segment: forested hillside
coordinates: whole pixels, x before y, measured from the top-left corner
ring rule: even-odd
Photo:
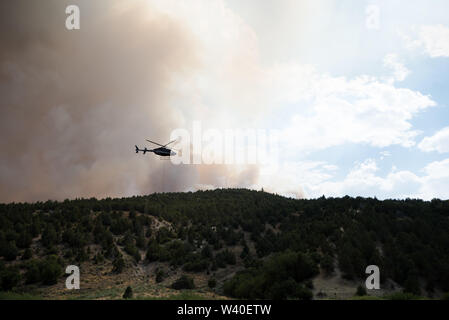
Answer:
[[[79,265],[110,266],[110,273],[117,275],[127,270],[156,263],[162,266],[150,277],[160,284],[173,270],[185,275],[204,274],[208,279],[209,287],[224,295],[237,298],[312,299],[313,278],[320,274],[331,276],[338,270],[345,279],[359,280],[366,278],[365,269],[368,265],[378,265],[381,271],[381,281],[393,280],[405,291],[419,296],[449,291],[449,201],[393,200],[379,201],[375,199],[355,198],[321,198],[314,200],[295,200],[267,193],[240,189],[172,193],[117,199],[85,199],[0,205],[0,285],[2,291],[23,290],[30,286],[49,287],[64,280],[65,266],[72,264]],[[190,277],[184,277],[169,285],[174,289],[195,286]],[[220,270],[229,270],[225,277]]]

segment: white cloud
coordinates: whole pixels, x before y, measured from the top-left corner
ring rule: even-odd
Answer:
[[[422,179],[422,185],[419,191],[418,197],[428,200],[434,198],[449,199],[449,159],[445,159],[445,160],[433,162],[426,166],[423,170],[426,175]]]
[[[409,171],[397,171],[393,168],[387,176],[383,177],[377,175],[379,169],[374,159],[368,159],[361,163],[357,163],[349,172],[346,176],[341,179],[335,179],[336,170],[337,168],[325,162],[316,162],[310,161],[285,163],[276,170],[276,175],[271,172],[267,175],[261,174],[258,184],[251,186],[255,189],[259,189],[262,187],[267,191],[276,192],[286,196],[312,198],[320,197],[322,195],[340,197],[346,195],[385,198],[390,197],[403,198],[419,194],[424,180]]]
[[[449,159],[445,159],[445,160],[433,162],[426,166],[423,171],[427,174],[427,177],[436,178],[436,179],[443,178],[449,178]]]
[[[412,194],[416,193],[420,185],[420,178],[414,174],[408,171],[396,171],[392,169],[386,177],[377,176],[379,169],[374,159],[368,159],[363,162],[355,166],[348,174],[345,178],[339,181],[327,181],[315,187],[315,195],[324,194],[331,196],[343,196],[347,195],[356,196],[376,197],[383,198],[387,194],[391,197],[395,197],[402,198]]]
[[[318,185],[331,178],[338,167],[327,163],[323,161],[301,161],[299,162],[287,162],[277,166],[263,166],[260,170],[260,175],[257,183],[252,186],[253,189],[259,189],[264,188],[265,191],[272,192],[295,198],[305,198],[310,196],[309,192],[313,186]]]
[[[153,5],[182,23],[191,34],[194,42],[198,44],[198,68],[190,79],[180,76],[175,88],[178,99],[172,104],[183,111],[187,120],[202,120],[205,126],[217,128],[249,128],[268,123],[274,123],[279,109],[292,119],[281,124],[281,138],[283,143],[281,152],[294,152],[302,157],[311,152],[349,143],[362,144],[381,148],[396,145],[412,147],[419,132],[412,127],[411,120],[420,112],[436,105],[432,98],[415,90],[398,87],[397,82],[405,79],[410,72],[399,60],[396,54],[387,55],[382,64],[392,70],[392,76],[388,74],[376,77],[367,75],[348,77],[326,74],[312,66],[293,61],[284,61],[273,64],[266,64],[261,61],[257,34],[237,15],[229,9],[223,1],[194,2],[187,4],[166,0],[154,0]],[[385,177],[378,176],[378,167],[373,159],[357,165],[342,181],[331,182],[338,170],[328,162],[299,161],[283,164],[279,170],[267,170],[260,168],[258,180],[253,187],[292,196],[341,195],[348,193],[354,195],[375,195],[381,193],[399,197],[414,193],[419,189],[421,178],[410,172],[393,170]]]
[[[425,137],[418,146],[422,151],[429,152],[435,151],[439,153],[444,153],[449,152],[449,127],[445,127],[436,133],[432,136],[428,137]]]
[[[443,57],[449,57],[449,28],[443,25],[439,24],[440,25],[431,25],[421,26],[412,30],[414,34],[413,36],[402,34],[401,35],[405,41],[407,47],[412,49],[421,48],[432,58]]]
[[[423,26],[420,31],[419,36],[424,46],[427,53],[432,57],[449,57],[449,28],[442,25],[438,25],[434,26]]]
[[[393,70],[393,76],[390,80],[390,82],[399,81],[403,81],[410,74],[410,70],[406,68],[402,62],[400,62],[397,54],[391,53],[393,54],[387,54],[384,59],[384,66]]]
[[[449,159],[433,162],[427,165],[421,170],[422,174],[418,175],[410,171],[404,170],[398,171],[394,165],[386,175],[379,175],[379,167],[374,159],[368,159],[361,163],[357,163],[343,179],[335,179],[335,173],[326,169],[327,164],[323,162],[310,162],[286,164],[271,178],[276,180],[272,185],[276,186],[275,191],[285,195],[310,198],[316,198],[322,195],[338,197],[347,195],[352,196],[375,197],[380,199],[393,198],[420,198],[426,200],[430,200],[434,198],[449,199]],[[271,179],[264,182],[273,183]]]
[[[412,172],[404,170],[399,172],[394,166],[386,176],[381,176],[377,175],[379,168],[374,160],[369,159],[364,162],[355,166],[344,179],[337,181],[325,181],[315,186],[313,196],[317,197],[323,194],[331,196],[345,196],[343,195],[377,197],[382,199],[387,198],[419,198],[427,200],[434,198],[449,199],[449,159],[433,162],[424,167],[421,171],[423,175],[418,175]]]
[[[415,145],[415,138],[419,132],[413,129],[410,120],[420,111],[435,105],[435,103],[430,97],[409,89],[396,87],[391,83],[383,82],[374,77],[363,76],[351,79],[332,77],[311,72],[308,76],[293,75],[288,76],[289,82],[295,76],[297,86],[292,88],[296,94],[287,90],[285,100],[299,105],[288,127],[283,130],[284,140],[288,142],[290,149],[294,148],[302,152],[321,150],[333,146],[341,145],[345,143],[362,143],[377,147],[386,147],[392,145],[398,145],[409,147]],[[279,79],[280,86],[283,79]],[[287,84],[284,88],[288,88]]]
[[[290,106],[291,122],[282,125],[284,137],[288,142],[286,148],[296,148],[298,152],[318,150],[346,143],[363,143],[378,147],[383,147],[391,145],[413,146],[418,132],[412,128],[410,121],[418,112],[435,105],[431,98],[414,90],[396,87],[390,80],[384,81],[385,77],[373,77],[366,75],[350,78],[334,76],[320,72],[312,66],[290,61],[268,65],[262,63],[259,56],[258,35],[237,15],[228,8],[224,2],[219,0],[183,5],[170,1],[152,1],[160,8],[183,22],[201,48],[199,68],[192,80],[180,78],[177,90],[181,92],[181,98],[173,104],[186,110],[186,117],[206,121],[209,126],[218,128],[235,127],[256,127],[261,124],[272,123],[271,115],[276,115],[276,110]],[[385,60],[386,66],[392,67],[395,81],[403,80],[409,71],[399,62],[396,55],[388,55]]]

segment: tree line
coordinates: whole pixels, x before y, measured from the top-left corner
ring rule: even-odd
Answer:
[[[380,267],[382,275],[381,280],[392,279],[412,294],[433,293],[436,289],[449,292],[449,202],[439,200],[425,201],[414,199],[381,201],[371,198],[321,198],[310,200],[297,200],[263,192],[240,189],[220,189],[212,191],[155,194],[135,197],[98,200],[94,198],[44,202],[0,204],[0,288],[6,290],[30,284],[48,285],[57,282],[65,265],[86,262],[99,264],[108,263],[113,266],[113,272],[119,272],[140,262],[149,263],[160,261],[188,272],[211,272],[234,265],[243,265],[245,269],[223,285],[223,293],[238,298],[310,298],[310,281],[320,270],[331,275],[337,266],[346,279],[362,279],[367,265],[374,264]],[[274,276],[273,270],[283,271]],[[161,221],[166,221],[164,225],[157,225]]]

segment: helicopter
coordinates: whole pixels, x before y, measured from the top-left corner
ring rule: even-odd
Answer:
[[[152,152],[157,155],[164,157],[168,157],[176,155],[177,154],[173,150],[166,147],[167,146],[172,143],[178,140],[176,139],[171,141],[164,145],[154,142],[150,140],[145,140],[156,145],[160,146],[160,147],[153,149],[147,149],[146,147],[143,149],[139,149],[139,148],[136,144],[135,149],[136,153],[143,152],[144,155],[148,152]]]

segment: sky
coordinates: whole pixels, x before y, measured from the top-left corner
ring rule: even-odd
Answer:
[[[0,5],[0,136],[0,202],[60,200],[81,197],[119,197],[171,191],[186,191],[230,187],[241,187],[267,191],[297,198],[356,196],[387,198],[449,199],[449,24],[447,0],[322,0],[306,1],[208,0],[200,1],[150,0],[110,1],[64,0],[22,1],[5,0]],[[177,165],[151,155],[134,154],[134,145],[145,146],[145,139],[168,142],[177,128],[192,132],[196,122],[205,130],[250,129],[275,130],[279,137],[274,163],[210,164],[206,163]],[[80,8],[80,30],[67,30],[65,7],[74,4]]]

